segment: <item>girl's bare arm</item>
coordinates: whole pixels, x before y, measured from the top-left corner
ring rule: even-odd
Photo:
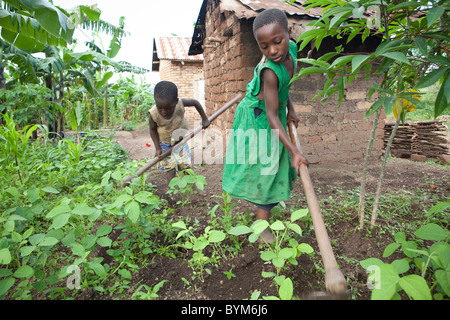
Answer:
[[[291,165],[299,175],[299,167],[302,162],[308,165],[308,161],[292,143],[289,138],[278,116],[279,103],[278,102],[278,79],[274,72],[269,69],[265,69],[262,73],[264,89],[264,97],[267,117],[269,125],[273,130],[278,130],[279,134],[279,139],[288,152],[291,156]]]

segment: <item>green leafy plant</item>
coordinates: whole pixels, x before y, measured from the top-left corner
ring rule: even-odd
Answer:
[[[16,124],[12,118],[11,119],[7,113],[3,115],[5,121],[5,125],[0,127],[0,149],[4,156],[5,165],[12,170],[16,170],[21,181],[22,181],[22,176],[20,168],[22,160],[24,160],[26,154],[29,147],[28,142],[32,134],[38,127],[35,125],[27,125],[22,129],[20,131],[16,129]]]
[[[166,193],[173,194],[177,194],[181,195],[182,200],[181,201],[184,206],[189,200],[190,195],[196,193],[194,186],[203,191],[205,185],[207,184],[204,176],[200,175],[196,175],[192,169],[186,169],[179,172],[177,176],[172,179],[169,184],[169,189]]]
[[[37,224],[29,223],[29,219],[34,215],[33,211],[41,205],[42,190],[37,188],[27,189],[27,197],[30,202],[30,210],[23,211],[18,214],[11,214],[11,212],[5,212],[0,218],[0,265],[4,266],[0,271],[0,296],[3,296],[19,281],[13,296],[19,299],[28,299],[30,291],[34,288],[42,290],[45,286],[43,270],[48,265],[52,263],[46,260],[55,248],[59,245],[61,233],[56,230],[47,229]],[[10,192],[15,195],[17,201],[19,201],[19,194],[11,187]],[[56,274],[47,276],[47,283],[51,282],[50,277]],[[36,281],[31,281],[33,276]]]
[[[76,130],[76,139],[77,143],[80,143],[80,137],[79,132],[83,118],[83,110],[82,106],[81,101],[76,101],[75,106],[70,109],[69,115],[69,119],[72,130]]]
[[[218,203],[218,205],[221,209],[224,215],[226,215],[231,214],[236,204],[237,203],[232,202],[232,197],[225,191],[223,191],[222,196],[220,196],[214,195],[213,197],[221,198],[223,201],[223,203]]]
[[[145,208],[140,208],[137,217],[137,223],[133,224],[130,219],[125,219],[123,230],[128,238],[118,245],[110,236],[114,225],[120,225],[117,220],[130,216],[133,220],[137,212],[125,212],[125,207],[129,202],[119,202],[114,206],[115,199],[122,194],[113,188],[114,181],[119,182],[131,163],[113,171],[109,171],[120,157],[121,151],[104,139],[91,143],[84,151],[79,167],[85,169],[81,173],[75,167],[62,165],[66,154],[64,148],[51,143],[41,144],[39,139],[28,147],[26,155],[27,160],[20,165],[34,177],[26,181],[27,185],[15,183],[8,185],[4,178],[0,183],[3,191],[0,195],[0,260],[0,298],[8,297],[14,299],[31,299],[37,291],[49,298],[64,298],[77,292],[64,285],[66,278],[72,276],[71,268],[78,268],[80,289],[88,287],[102,293],[125,290],[131,278],[131,273],[137,269],[136,261],[143,258],[146,243],[147,217],[159,204],[159,198],[150,193],[134,191],[142,186],[131,186],[129,190],[122,190]],[[62,172],[82,174],[84,184],[70,188],[66,185],[59,186],[56,182]],[[111,253],[114,264],[106,264],[102,257],[95,257],[94,252],[99,248]],[[15,176],[1,164],[0,171],[3,178]],[[115,282],[108,288],[104,288],[107,281]],[[112,161],[100,162],[110,157]],[[120,252],[113,250],[120,245]]]
[[[367,95],[370,100],[376,92],[378,97],[366,113],[366,117],[373,116],[373,125],[367,148],[360,190],[360,228],[363,228],[365,216],[365,189],[368,164],[381,112],[396,115],[396,122],[386,145],[377,186],[374,204],[372,209],[371,226],[375,226],[387,158],[390,154],[390,148],[400,123],[405,121],[406,114],[416,109],[423,109],[420,91],[438,82],[439,88],[435,97],[433,114],[435,118],[448,112],[450,73],[450,61],[448,57],[448,1],[412,1],[402,2],[387,0],[361,0],[357,1],[337,0],[311,0],[303,3],[306,9],[321,8],[321,17],[308,23],[311,28],[301,34],[297,40],[300,51],[312,44],[318,52],[322,43],[327,43],[328,39],[339,39],[343,43],[328,52],[315,58],[298,59],[309,66],[299,69],[292,82],[311,74],[320,74],[326,77],[323,89],[318,92],[316,98],[321,97],[324,102],[337,92],[338,106],[345,96],[345,91],[360,80],[375,76],[379,77],[378,83],[374,82]],[[343,47],[352,40],[364,45],[372,40],[375,46],[356,52],[346,52]]]
[[[450,199],[447,199],[447,201],[438,202],[438,203],[430,208],[424,216],[430,219],[434,222],[445,224],[449,223],[448,222],[448,216],[450,209]]]
[[[225,271],[223,272],[227,277],[228,281],[229,280],[233,278],[237,276],[232,272],[232,270],[234,267],[234,265],[232,265],[232,267],[229,271]]]
[[[167,280],[163,280],[158,283],[152,287],[152,288],[144,284],[139,286],[137,290],[133,293],[132,297],[132,300],[151,300],[155,299],[159,297],[157,293]],[[143,287],[147,292],[140,291]]]
[[[17,83],[7,88],[7,90],[0,88],[0,102],[1,100],[0,111],[3,113],[8,113],[10,117],[15,119],[16,124],[20,127],[24,127],[26,125],[37,123],[44,123],[53,121],[52,111],[58,108],[57,104],[51,101],[52,95],[52,90],[42,86],[41,84],[21,84]]]
[[[210,223],[213,228],[218,229],[222,229],[226,232],[233,228],[236,223],[246,225],[251,218],[251,216],[247,210],[243,213],[233,213],[233,210],[236,204],[233,200],[231,196],[225,191],[223,191],[222,196],[214,195],[212,197],[218,198],[222,199],[223,203],[217,203],[207,212],[210,217]],[[237,237],[232,237],[232,240],[238,245],[237,241]],[[222,212],[216,213],[219,208]]]
[[[264,241],[268,250],[261,251],[260,256],[262,260],[272,264],[275,268],[277,272],[263,272],[262,276],[266,278],[273,278],[275,284],[277,285],[279,294],[281,299],[291,299],[293,295],[293,289],[292,280],[281,274],[281,272],[287,263],[294,265],[298,264],[296,258],[305,253],[309,254],[313,253],[312,247],[305,243],[300,243],[294,238],[289,236],[288,231],[292,231],[296,235],[302,236],[302,228],[294,222],[308,215],[308,209],[300,209],[291,213],[290,221],[283,221],[277,220],[271,224],[265,220],[256,220],[250,227],[242,225],[233,228],[228,232],[233,235],[238,235],[249,234],[249,242],[255,242],[260,238],[260,234],[268,228],[275,234],[275,242],[271,245]],[[267,297],[271,299],[276,297]]]
[[[217,252],[221,250],[218,245],[225,239],[226,235],[223,231],[210,229],[211,227],[206,227],[203,233],[197,237],[194,232],[194,229],[191,225],[188,229],[185,222],[181,220],[172,224],[173,227],[180,228],[176,239],[183,237],[187,237],[182,245],[182,246],[189,250],[193,250],[193,254],[190,263],[193,268],[198,273],[200,281],[204,282],[203,272],[211,273],[211,271],[204,266],[215,261],[219,258]],[[206,256],[204,249],[208,246],[212,246],[215,250],[211,255],[211,257]]]
[[[439,225],[434,223],[429,223],[415,230],[413,240],[406,240],[408,236],[403,232],[397,232],[394,237],[395,242],[387,246],[383,254],[384,259],[390,256],[398,250],[407,257],[399,259],[397,259],[390,263],[385,263],[379,259],[375,258],[370,258],[360,262],[361,266],[369,272],[369,284],[373,290],[372,292],[371,299],[376,300],[381,300],[401,299],[399,292],[404,291],[410,299],[419,300],[430,300],[434,297],[437,301],[450,296],[450,282],[448,281],[450,273],[450,244],[449,246],[450,233]],[[432,245],[425,245],[424,241],[432,241]]]

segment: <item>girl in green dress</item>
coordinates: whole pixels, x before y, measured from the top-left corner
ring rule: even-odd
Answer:
[[[291,142],[286,132],[287,122],[292,120],[297,127],[299,119],[295,112],[289,96],[290,79],[296,71],[297,48],[295,43],[289,39],[288,21],[284,11],[277,9],[267,9],[257,16],[253,25],[254,36],[263,55],[262,59],[255,69],[253,79],[247,86],[247,92],[245,97],[239,104],[236,110],[232,129],[226,154],[223,177],[223,189],[232,196],[250,201],[257,206],[256,219],[268,220],[270,216],[270,210],[280,202],[290,198],[293,181],[296,177],[301,163],[309,164],[307,160]],[[275,239],[267,228],[261,235],[262,239],[270,243]]]

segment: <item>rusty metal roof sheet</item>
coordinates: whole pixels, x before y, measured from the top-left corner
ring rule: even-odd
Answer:
[[[320,18],[321,14],[322,8],[313,8],[306,10],[302,5],[305,1],[296,1],[291,4],[284,2],[284,0],[220,0],[220,11],[233,11],[240,19],[244,18],[248,19],[256,16],[260,12],[266,9],[273,8],[277,8],[283,10],[287,15],[296,16],[307,16],[311,18]]]
[[[203,61],[203,54],[192,55],[188,55],[189,48],[191,44],[192,39],[188,37],[160,37],[154,39],[154,51],[156,49],[157,59],[162,60],[192,60]]]
[[[219,5],[221,12],[229,11],[234,12],[239,19],[248,19],[256,17],[257,14],[265,9],[272,8],[279,8],[286,12],[287,16],[310,19],[317,19],[321,17],[322,8],[313,8],[306,10],[302,5],[307,0],[295,1],[290,5],[282,0],[219,0]],[[202,47],[205,34],[205,19],[208,0],[204,0],[199,13],[192,38],[192,44],[189,49],[189,54],[200,54],[204,52]]]

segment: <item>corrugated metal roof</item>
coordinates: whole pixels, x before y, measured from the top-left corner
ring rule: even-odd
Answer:
[[[254,17],[260,12],[266,9],[272,8],[276,8],[280,9],[284,11],[289,15],[303,16],[307,16],[311,18],[320,18],[321,14],[322,8],[317,8],[305,9],[302,4],[307,1],[296,1],[289,5],[290,4],[282,0],[220,0],[220,7],[221,11],[234,11],[238,18],[246,18],[246,19]]]
[[[257,14],[265,9],[272,8],[279,8],[286,12],[286,14],[294,19],[317,19],[321,17],[322,8],[312,8],[307,10],[301,5],[306,2],[306,0],[296,1],[290,5],[282,0],[219,0],[220,11],[223,12],[227,11],[234,12],[239,19],[248,19],[256,17]],[[202,47],[205,34],[205,20],[207,4],[209,0],[204,0],[197,19],[192,40],[193,44],[190,46],[189,53],[194,54],[199,54],[204,52]]]
[[[203,54],[192,55],[188,55],[189,48],[191,44],[192,39],[187,37],[160,37],[154,39],[154,43],[156,51],[157,57],[160,60],[195,60],[202,61],[203,59]]]

